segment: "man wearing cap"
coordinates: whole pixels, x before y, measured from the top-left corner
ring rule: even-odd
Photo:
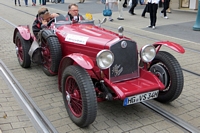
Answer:
[[[47,8],[43,7],[38,10],[38,14],[37,14],[34,22],[33,23],[32,27],[33,33],[37,39],[38,32],[44,28],[47,28],[47,23],[52,19],[60,15],[57,13],[52,13],[51,15]]]

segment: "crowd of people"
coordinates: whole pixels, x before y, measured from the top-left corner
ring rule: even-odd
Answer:
[[[38,3],[39,1],[39,5],[46,5],[46,2],[50,2],[50,0],[39,0]],[[60,3],[64,4],[64,0],[51,0],[51,2]],[[37,1],[36,3],[36,1],[38,0],[32,0],[32,6],[36,6]],[[15,6],[17,6],[17,1],[18,1],[18,5],[21,6],[20,1],[20,0],[15,0]],[[28,6],[28,0],[24,0],[25,4],[25,6]]]
[[[150,18],[150,24],[146,27],[154,29],[156,28],[157,14],[158,7],[163,6],[163,8],[160,13],[163,18],[168,19],[167,12],[168,9],[168,12],[172,12],[170,10],[169,4],[170,6],[170,0],[129,0],[129,4],[130,8],[128,11],[131,15],[135,15],[137,14],[133,11],[139,2],[142,5],[146,5],[144,8],[143,12],[142,12],[141,16],[145,18],[146,11],[147,13],[148,11]],[[117,4],[118,5],[118,9],[119,15],[117,19],[120,20],[124,20],[123,13],[123,8],[127,8],[128,3],[127,0],[101,0],[102,3],[106,6],[112,11],[114,6]],[[51,2],[48,0],[39,0],[39,4],[42,5],[46,5],[46,2]],[[32,0],[32,6],[36,6],[36,0]],[[108,16],[109,21],[113,22],[112,14],[111,16]],[[23,0],[25,1],[25,5],[28,6],[28,0]],[[57,2],[64,3],[64,0],[57,0]],[[20,1],[21,0],[18,0],[18,5],[21,6]],[[80,0],[79,4],[84,2],[84,0]],[[17,5],[17,0],[15,0],[15,5]],[[69,12],[73,13],[70,9]],[[75,5],[75,8],[78,8],[78,6],[76,7]],[[53,2],[53,0],[50,1]],[[74,7],[73,5],[72,7]]]
[[[129,4],[130,8],[128,12],[132,15],[136,15],[137,14],[133,11],[139,2],[141,5],[146,5],[141,15],[141,16],[145,18],[146,11],[147,12],[149,12],[150,16],[150,25],[146,26],[149,28],[155,29],[156,27],[157,13],[158,7],[161,7],[158,4],[162,3],[161,4],[162,7],[163,4],[163,8],[160,14],[162,15],[160,16],[168,20],[167,11],[168,9],[168,12],[172,12],[170,10],[169,4],[170,6],[170,0],[144,0],[146,1],[140,0],[129,0]],[[124,20],[122,12],[123,12],[123,8],[127,8],[128,3],[127,0],[106,0],[105,4],[112,10],[115,3],[117,2],[118,4],[119,17],[116,19],[120,20]],[[109,20],[112,21],[113,21],[112,16],[109,16]]]

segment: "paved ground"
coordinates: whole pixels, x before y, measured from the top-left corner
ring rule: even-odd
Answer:
[[[19,132],[21,133],[30,132],[34,132],[35,129],[33,128],[32,124],[29,119],[26,115],[24,111],[22,109],[18,104],[12,93],[10,92],[9,87],[6,83],[5,78],[3,78],[3,74],[1,72],[0,75],[0,83],[1,87],[0,92],[0,117],[1,115],[0,122],[0,133],[2,129],[3,133]]]
[[[69,118],[64,107],[61,94],[57,88],[57,76],[53,77],[47,77],[42,71],[39,66],[33,66],[28,69],[24,69],[19,66],[15,53],[15,49],[12,38],[14,27],[3,20],[3,18],[8,20],[16,25],[32,24],[35,15],[40,6],[32,7],[33,6],[25,7],[22,3],[21,7],[14,7],[14,1],[8,0],[4,1],[0,1],[0,31],[0,58],[10,70],[17,80],[47,117],[58,131],[58,132],[63,133],[67,132],[72,133],[92,132],[107,133],[122,133],[120,132],[133,133],[137,132],[146,133],[175,133],[185,132],[182,129],[141,104],[137,104],[126,107],[123,107],[121,101],[98,103],[98,113],[95,122],[87,128],[82,129],[74,125]],[[149,24],[149,18],[147,13],[147,18],[142,18],[140,15],[144,6],[139,5],[136,9],[136,16],[132,16],[127,13],[127,8],[124,12],[125,21],[118,21],[117,19],[118,13],[115,7],[113,15],[114,22],[106,22],[103,27],[116,31],[118,26],[122,25],[125,29],[125,35],[134,39],[140,47],[146,44],[161,40],[169,40],[181,44],[186,50],[185,54],[179,54],[168,48],[162,48],[162,49],[170,52],[178,59],[182,67],[183,68],[200,74],[200,53],[194,50],[200,50],[200,31],[193,31],[192,28],[196,19],[196,13],[183,12],[179,11],[172,11],[172,13],[168,15],[169,19],[165,19],[158,16],[156,31],[145,27]],[[184,71],[185,84],[183,92],[179,98],[170,104],[161,104],[152,100],[151,102],[161,107],[189,123],[200,130],[200,92],[199,85],[200,77]],[[0,74],[0,132],[7,133],[16,132],[25,133],[36,132],[32,124],[11,93],[3,78],[2,74]],[[88,0],[83,4],[79,4],[80,10],[83,10],[82,14],[88,12],[92,12],[95,20],[103,18],[101,11],[105,7],[97,1]],[[72,2],[75,0],[68,0],[68,3],[56,5],[47,2],[47,6],[51,12],[57,12],[65,14],[67,9],[67,4]]]

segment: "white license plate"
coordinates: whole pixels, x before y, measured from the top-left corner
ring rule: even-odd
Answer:
[[[125,106],[133,104],[144,101],[152,99],[157,98],[159,93],[159,90],[157,90],[155,91],[149,92],[140,94],[125,98],[123,104],[123,106]]]

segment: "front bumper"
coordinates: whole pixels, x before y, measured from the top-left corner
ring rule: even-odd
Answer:
[[[157,90],[161,91],[165,89],[165,87],[159,79],[154,75],[151,72],[140,69],[140,77],[133,79],[121,82],[111,83],[108,79],[104,79],[105,83],[105,85],[109,87],[116,95],[114,98],[114,99],[118,99],[123,100],[127,97],[133,96],[139,94],[151,91]]]

